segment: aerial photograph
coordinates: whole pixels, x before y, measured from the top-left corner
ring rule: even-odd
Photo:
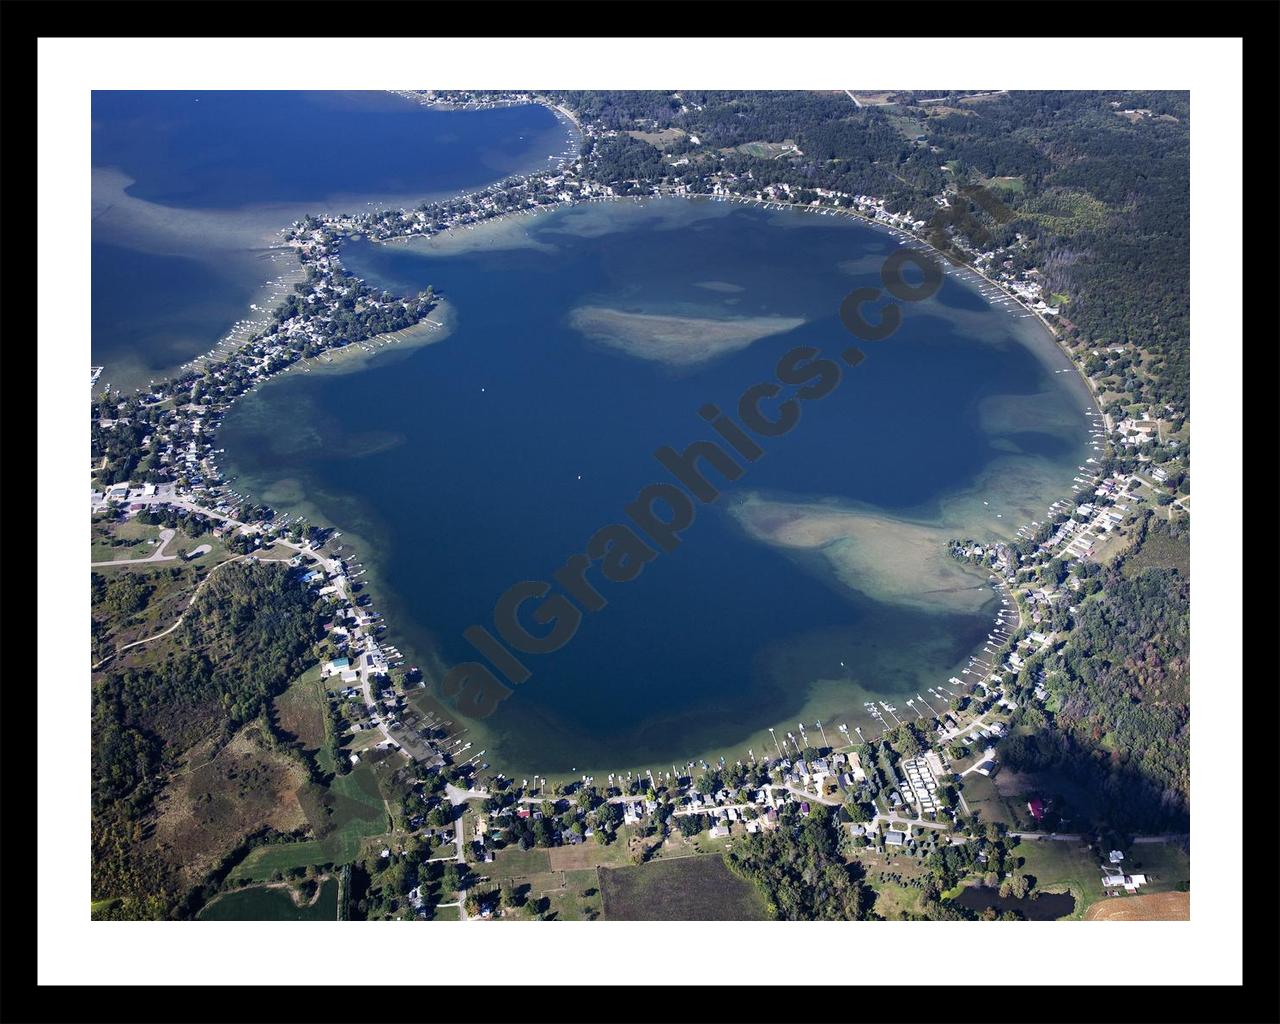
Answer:
[[[76,441],[89,440],[90,726],[88,921],[195,921],[416,923],[810,921],[873,922],[1191,921],[1191,92],[1081,89],[685,89],[674,64],[669,88],[637,90],[92,90],[91,197],[91,412]],[[79,362],[60,384],[73,403]]]

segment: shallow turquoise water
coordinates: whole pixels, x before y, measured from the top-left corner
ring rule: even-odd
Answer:
[[[94,177],[92,359],[106,368],[101,382],[128,389],[165,374],[213,347],[238,320],[254,315],[249,308],[266,282],[286,268],[265,258],[265,250],[293,220],[306,214],[365,209],[371,203],[398,207],[439,195],[484,186],[507,175],[554,165],[548,158],[575,144],[573,134],[544,106],[527,106],[478,111],[438,111],[386,93],[288,92],[94,92],[92,167],[124,175],[125,188]]]

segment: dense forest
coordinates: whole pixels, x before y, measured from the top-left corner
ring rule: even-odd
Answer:
[[[169,866],[147,851],[148,815],[167,774],[194,743],[211,737],[229,738],[236,728],[262,714],[270,701],[306,668],[306,653],[320,633],[313,595],[298,583],[296,574],[275,566],[245,561],[211,576],[178,630],[144,658],[113,662],[95,679],[92,702],[93,899],[118,898],[115,913],[124,919],[165,916],[180,897]],[[104,601],[127,610],[146,600],[138,588],[119,583],[104,585],[99,592]]]
[[[979,178],[1021,177],[1022,192],[1002,192],[1001,197],[1019,216],[1004,228],[1028,234],[1036,243],[1035,259],[1047,276],[1047,291],[1069,295],[1066,316],[1084,341],[1138,346],[1158,355],[1165,363],[1157,374],[1157,396],[1185,410],[1189,396],[1189,97],[1184,93],[1135,94],[1063,91],[1059,92],[1015,92],[970,106],[969,112],[928,119],[928,140]],[[1148,111],[1131,121],[1124,110]]]

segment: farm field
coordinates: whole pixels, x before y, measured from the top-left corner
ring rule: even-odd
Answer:
[[[336,920],[338,891],[338,881],[329,876],[320,885],[311,903],[301,907],[296,903],[288,887],[256,886],[221,895],[203,908],[197,916],[197,920],[275,921],[279,920],[320,921]]]
[[[1190,892],[1164,893],[1142,894],[1104,899],[1091,905],[1083,916],[1083,920],[1132,921],[1190,921]]]
[[[611,920],[767,920],[764,900],[752,884],[733,875],[719,856],[691,856],[677,859],[660,860],[641,865],[618,868],[600,868],[599,875],[605,918]]]

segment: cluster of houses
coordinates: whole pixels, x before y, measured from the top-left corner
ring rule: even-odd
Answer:
[[[941,774],[941,765],[936,753],[931,752],[927,755],[903,760],[900,765],[907,781],[909,798],[914,802],[921,813],[936,813],[939,808],[937,801],[937,779],[931,761],[937,765],[937,773]]]
[[[1137,892],[1139,888],[1148,883],[1145,874],[1124,872],[1122,865],[1124,858],[1123,852],[1118,850],[1111,850],[1108,856],[1108,862],[1102,866],[1102,884],[1109,896],[1117,895],[1121,891],[1132,894]]]

